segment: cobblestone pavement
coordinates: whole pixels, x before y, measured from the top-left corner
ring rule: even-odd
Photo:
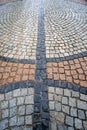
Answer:
[[[87,130],[87,6],[86,2],[74,0],[75,1],[67,0],[21,0],[12,2],[6,3],[0,6],[0,130]]]

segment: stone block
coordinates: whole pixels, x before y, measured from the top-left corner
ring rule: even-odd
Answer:
[[[76,107],[76,99],[74,98],[69,98],[69,106],[74,107]]]
[[[50,101],[49,104],[49,108],[50,110],[54,110],[54,101]]]
[[[19,106],[18,111],[18,115],[25,115],[25,105],[21,105],[23,106]]]
[[[87,102],[82,101],[78,100],[77,101],[77,108],[85,110],[87,110]]]
[[[34,104],[34,96],[32,95],[30,96],[26,96],[25,100],[25,104]]]
[[[15,107],[16,105],[16,98],[14,98],[9,101],[9,106],[11,107]]]
[[[4,99],[4,94],[0,94],[0,101],[3,101]]]
[[[1,121],[0,122],[0,128],[1,130],[5,130],[8,126],[8,119],[6,119]]]
[[[34,89],[32,88],[28,88],[28,95],[34,95]]]
[[[82,121],[80,119],[76,118],[75,119],[75,128],[78,129],[82,129],[83,128],[82,125]]]
[[[17,100],[17,105],[23,105],[24,103],[24,97],[18,97]]]
[[[82,110],[78,110],[78,115],[79,119],[85,119],[85,112]]]
[[[19,126],[22,125],[23,127],[24,123],[24,116],[19,116],[21,117],[18,117],[17,125]]]
[[[62,111],[65,113],[69,114],[69,106],[62,105]]]
[[[25,120],[26,125],[32,125],[32,116],[27,116],[26,115]]]
[[[80,94],[80,99],[84,101],[87,101],[87,96],[84,94]]]
[[[54,92],[54,87],[49,87],[48,90],[49,93],[54,93],[55,91]]]
[[[56,94],[61,95],[63,95],[63,89],[61,88],[56,88]]]
[[[62,104],[68,104],[68,97],[62,97]]]
[[[62,122],[60,123],[64,123],[64,119],[65,117],[64,113],[60,112],[55,112],[55,116],[56,120]]]
[[[27,88],[22,88],[21,91],[21,96],[23,96],[27,95],[28,91],[27,92]]]
[[[17,97],[20,96],[20,89],[17,89],[13,91],[13,97]]]
[[[72,107],[71,107],[70,111],[70,115],[74,117],[77,117],[77,109]]]
[[[53,100],[54,96],[55,95],[50,93],[48,94],[49,100]]]
[[[3,110],[2,111],[2,117],[3,119],[7,117],[8,117],[9,113],[9,110],[7,109]]]
[[[17,117],[15,116],[11,118],[10,117],[9,124],[11,126],[16,126],[17,124]]]
[[[71,94],[71,91],[67,89],[64,89],[64,96],[69,96],[70,98]]]
[[[12,117],[16,115],[17,113],[17,107],[12,107],[14,108],[10,108],[9,113],[10,113],[10,117]]]
[[[26,105],[26,114],[32,114],[33,112],[34,107],[33,109],[34,106],[32,105]]]
[[[61,111],[61,103],[55,102],[55,111]]]
[[[7,92],[9,93],[5,93],[6,100],[8,100],[12,99],[13,95],[13,93],[11,92]]]
[[[87,121],[83,121],[83,125],[86,130],[87,130]]]
[[[74,123],[73,122],[73,117],[67,116],[66,117],[66,121],[65,119],[66,124],[73,127]]]
[[[72,91],[72,97],[78,98],[79,96],[79,92]]]
[[[8,108],[8,101],[5,101],[1,102],[1,108],[4,109]]]

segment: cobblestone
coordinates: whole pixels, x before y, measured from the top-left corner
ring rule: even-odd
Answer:
[[[2,0],[0,0],[0,7],[0,129],[3,130],[38,130],[42,129],[47,130],[70,130],[79,129],[83,130],[87,129],[87,72],[87,12],[87,8],[86,2],[77,3],[76,4],[77,0],[60,0],[62,1],[55,0],[18,0],[12,3],[11,0],[4,0],[2,4]]]
[[[73,118],[69,116],[66,116],[66,124],[70,126],[73,126]]]
[[[81,120],[76,118],[75,121],[75,125],[76,129],[82,129],[82,121]]]

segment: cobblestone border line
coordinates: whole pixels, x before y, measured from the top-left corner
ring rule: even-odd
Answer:
[[[83,53],[76,54],[69,56],[65,57],[61,57],[57,58],[58,57],[54,58],[47,58],[46,61],[49,62],[58,62],[67,60],[67,61],[76,59],[77,58],[82,58],[87,56],[87,51],[85,52],[81,52]]]
[[[12,84],[5,85],[4,87],[0,86],[0,93],[6,93],[19,88],[33,87],[35,86],[35,82],[31,80],[32,81],[28,80],[30,81],[26,81],[16,82]]]
[[[82,86],[77,85],[73,83],[71,83],[64,81],[58,81],[54,80],[56,81],[52,80],[47,80],[47,84],[48,86],[52,86],[65,89],[70,89],[74,91],[79,92],[83,94],[87,95],[87,88],[86,88]]]
[[[1,56],[0,55],[0,60],[8,62],[20,63],[27,64],[35,64],[35,60],[32,60],[28,59],[30,60],[24,59],[16,59],[7,57]]]
[[[36,61],[36,79],[35,90],[34,105],[34,130],[48,130],[49,128],[49,117],[50,119],[49,110],[48,94],[48,93],[46,85],[46,77],[47,79],[46,72],[46,54],[45,41],[45,37],[44,22],[44,14],[43,1],[41,0],[39,2],[40,6],[39,4],[38,19],[38,41],[37,46]]]

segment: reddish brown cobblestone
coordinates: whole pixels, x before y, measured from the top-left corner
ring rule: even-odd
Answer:
[[[22,81],[31,80],[35,80],[35,65],[31,64],[26,64],[16,63],[6,62],[0,61],[0,86],[2,86],[6,84],[10,84],[10,83]]]
[[[58,62],[60,63],[50,62],[52,63],[47,63],[47,75],[48,79],[56,80],[60,80],[74,83],[78,84],[82,86],[87,87],[87,57],[83,57],[85,58],[81,58],[68,61]]]
[[[74,2],[72,1],[81,3],[86,4],[87,2],[87,0],[70,0],[70,1]]]
[[[0,0],[0,4],[4,4],[10,2],[15,1],[17,0]]]

